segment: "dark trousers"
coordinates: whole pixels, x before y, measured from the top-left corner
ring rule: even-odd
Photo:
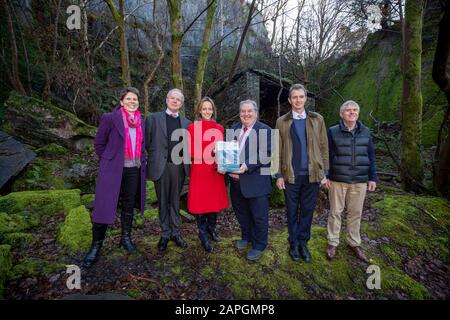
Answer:
[[[120,200],[123,213],[124,212],[133,213],[134,209],[139,202],[140,192],[140,169],[136,167],[128,168],[124,166],[122,177],[120,195]]]
[[[268,216],[269,202],[268,195],[252,198],[246,198],[242,195],[239,182],[232,181],[231,183],[230,190],[232,205],[241,228],[241,238],[252,243],[253,249],[259,250],[263,250],[267,247],[268,241]]]
[[[199,237],[201,241],[209,240],[208,239],[208,233],[211,233],[215,231],[216,224],[217,218],[217,213],[206,213],[202,214],[196,214],[196,219],[199,232]]]
[[[288,240],[291,246],[306,245],[310,238],[310,233],[314,210],[315,210],[320,184],[318,183],[309,183],[309,176],[297,176],[294,185],[286,182],[285,197],[287,212],[288,228],[289,236]]]
[[[184,170],[182,165],[176,165],[172,163],[167,163],[161,178],[155,182],[155,189],[158,200],[158,207],[161,230],[161,236],[168,238],[180,235],[181,219],[179,211],[180,209],[180,196],[185,177]]]

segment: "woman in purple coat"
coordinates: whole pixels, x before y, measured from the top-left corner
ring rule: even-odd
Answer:
[[[99,158],[99,172],[96,182],[96,189],[92,221],[93,239],[91,247],[84,259],[84,266],[90,268],[97,258],[104,239],[108,225],[114,224],[117,209],[120,199],[121,207],[121,226],[122,230],[121,245],[130,253],[136,252],[136,248],[131,239],[131,231],[133,219],[134,208],[139,208],[143,213],[145,198],[146,176],[144,123],[141,118],[138,101],[139,91],[135,88],[129,87],[122,90],[120,94],[120,106],[116,107],[113,112],[104,114],[101,119],[94,143],[95,150]]]

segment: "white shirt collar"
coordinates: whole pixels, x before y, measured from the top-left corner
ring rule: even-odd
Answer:
[[[175,113],[171,111],[167,108],[166,109],[166,115],[167,113],[170,117],[173,113],[174,114],[176,115],[177,118],[179,115],[179,114],[180,113],[176,112]]]
[[[304,109],[302,113],[298,113],[294,111],[292,111],[292,115],[293,119],[306,119],[306,112]]]

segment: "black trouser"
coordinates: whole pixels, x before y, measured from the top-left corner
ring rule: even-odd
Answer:
[[[140,169],[136,167],[132,167],[130,168],[124,167],[123,170],[121,185],[120,196],[121,200],[122,212],[133,213],[133,210],[136,206],[136,202],[138,202],[140,195]]]
[[[208,240],[208,233],[212,233],[216,230],[215,229],[217,218],[217,213],[205,213],[203,214],[197,214],[196,217],[197,224],[199,232],[199,237],[201,241],[205,241]]]
[[[167,238],[178,236],[180,235],[181,222],[180,209],[180,197],[185,177],[183,165],[178,165],[168,162],[160,179],[155,182],[155,189],[158,200],[158,207],[161,230],[161,236]]]

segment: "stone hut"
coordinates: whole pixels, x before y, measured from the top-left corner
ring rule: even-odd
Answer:
[[[276,75],[267,72],[262,70],[252,69],[247,69],[234,76],[228,89],[224,92],[224,85],[211,95],[216,103],[219,110],[219,121],[225,125],[229,125],[239,119],[239,105],[240,101],[250,99],[256,101],[259,107],[259,119],[270,126],[274,128],[278,114],[278,95],[280,94],[280,115],[284,114],[291,109],[288,99],[288,91],[293,82],[286,78],[280,78]],[[315,95],[308,91],[308,98],[306,106],[309,110],[314,110],[315,104]]]

